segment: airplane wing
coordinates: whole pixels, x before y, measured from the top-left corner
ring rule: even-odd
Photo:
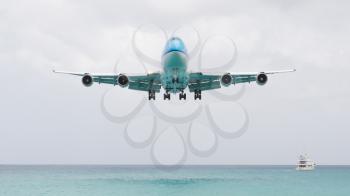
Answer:
[[[118,85],[122,87],[128,87],[129,89],[142,91],[146,91],[159,92],[161,88],[160,73],[154,73],[142,75],[138,75],[128,76],[123,74],[109,73],[91,73],[75,72],[71,72],[59,71],[53,70],[54,73],[63,74],[78,76],[82,77],[82,83],[87,87],[92,85],[93,83]]]
[[[234,84],[256,82],[260,85],[264,85],[267,81],[268,77],[267,75],[282,73],[292,72],[297,71],[294,69],[290,69],[286,70],[269,71],[253,72],[238,72],[221,74],[205,74],[200,72],[196,73],[190,73],[189,78],[189,85],[190,92],[198,91],[198,90],[202,91],[216,89],[220,88],[223,86],[228,86]]]

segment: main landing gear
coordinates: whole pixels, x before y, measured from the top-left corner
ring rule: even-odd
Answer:
[[[170,94],[171,93],[168,92],[164,93],[164,100],[168,99],[169,101],[170,99]]]
[[[149,91],[149,100],[153,100],[151,99],[155,100],[155,91]]]
[[[182,99],[186,100],[186,93],[182,92],[179,94],[179,99],[182,100]]]
[[[186,93],[182,92],[180,93],[179,94],[179,99],[182,100],[182,99],[186,100]],[[170,100],[170,94],[171,93],[168,92],[164,93],[164,100]]]
[[[194,99],[196,100],[197,99],[201,100],[201,90],[195,90],[194,95]]]
[[[201,90],[195,90],[194,93],[194,99],[197,100],[197,99],[201,100]],[[155,91],[149,91],[149,100],[155,100]],[[179,100],[186,100],[186,93],[182,92],[180,93],[179,94]],[[168,92],[164,93],[164,100],[170,100],[170,94],[171,93]]]

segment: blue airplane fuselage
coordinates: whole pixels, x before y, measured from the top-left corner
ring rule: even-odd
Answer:
[[[167,92],[174,93],[182,92],[186,88],[188,84],[189,75],[187,71],[187,67],[188,57],[186,48],[183,41],[179,38],[175,37],[171,37],[167,42],[162,56],[162,60],[163,72],[161,76],[162,86]]]

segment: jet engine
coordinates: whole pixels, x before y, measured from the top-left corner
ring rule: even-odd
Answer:
[[[221,84],[226,87],[232,84],[232,81],[233,79],[230,73],[228,73],[224,74],[221,78]]]
[[[82,78],[82,82],[84,86],[89,87],[93,84],[93,79],[91,75],[87,74],[85,74]]]
[[[117,81],[119,86],[123,87],[127,87],[129,83],[129,79],[126,75],[120,74],[118,77]]]
[[[268,80],[268,78],[266,74],[265,73],[261,73],[257,75],[257,81],[256,79],[257,83],[257,84],[262,85],[266,84],[266,83]]]

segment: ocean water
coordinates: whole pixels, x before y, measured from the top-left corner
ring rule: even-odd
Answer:
[[[235,166],[231,167],[225,166],[190,166],[172,170],[166,170],[157,168],[150,166],[0,166],[0,196],[120,196],[170,196],[174,195],[209,196],[219,196],[223,195],[238,196],[252,196],[256,195],[281,196],[299,196],[303,195],[310,196],[350,196],[350,167],[318,167],[313,171],[296,171],[293,166]]]

